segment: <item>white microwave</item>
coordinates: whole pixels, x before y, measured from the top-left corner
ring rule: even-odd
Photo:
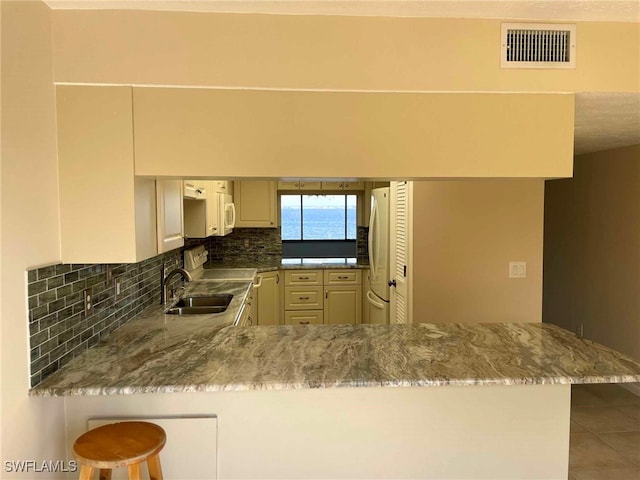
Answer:
[[[232,195],[223,193],[218,193],[218,229],[216,235],[219,236],[224,236],[230,234],[234,229],[236,216],[235,207],[232,200]]]

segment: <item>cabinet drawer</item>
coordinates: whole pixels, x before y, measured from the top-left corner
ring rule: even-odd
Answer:
[[[316,285],[323,286],[322,270],[285,270],[285,286],[306,285]]]
[[[324,285],[357,285],[361,284],[361,270],[357,269],[343,270],[328,270],[324,270]]]
[[[285,311],[285,324],[288,325],[323,324],[323,310],[305,310],[301,311]]]
[[[323,291],[322,287],[285,287],[285,310],[306,310],[323,309]]]

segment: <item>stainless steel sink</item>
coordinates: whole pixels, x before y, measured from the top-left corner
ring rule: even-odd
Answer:
[[[216,294],[218,295],[203,296],[183,297],[171,308],[166,312],[169,314],[179,315],[194,314],[204,314],[221,313],[225,311],[233,298],[233,295],[229,294]]]

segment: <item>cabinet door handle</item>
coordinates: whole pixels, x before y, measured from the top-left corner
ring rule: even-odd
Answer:
[[[299,275],[298,280],[309,280],[309,277],[302,277],[300,276]]]
[[[346,276],[338,276],[338,279],[342,280],[346,280],[350,277]]]
[[[328,299],[328,290],[325,290],[325,298]]]
[[[306,325],[310,324],[310,321],[303,322],[301,321],[298,323],[302,325]]]
[[[276,275],[276,284],[279,284],[279,278],[280,280],[279,274],[278,272]]]
[[[309,300],[310,297],[306,296],[307,297],[299,297],[299,300]]]

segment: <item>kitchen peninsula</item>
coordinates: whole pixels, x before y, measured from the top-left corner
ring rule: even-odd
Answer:
[[[232,327],[227,319],[217,323],[210,317],[177,318],[165,315],[158,305],[112,334],[106,341],[77,358],[30,392],[35,396],[63,395],[68,408],[70,441],[86,429],[89,417],[151,417],[217,415],[217,473],[206,471],[207,459],[199,467],[204,478],[566,478],[568,465],[570,383],[640,382],[640,364],[616,352],[548,324],[500,324],[326,325],[260,327]],[[166,458],[168,472],[179,458]]]

